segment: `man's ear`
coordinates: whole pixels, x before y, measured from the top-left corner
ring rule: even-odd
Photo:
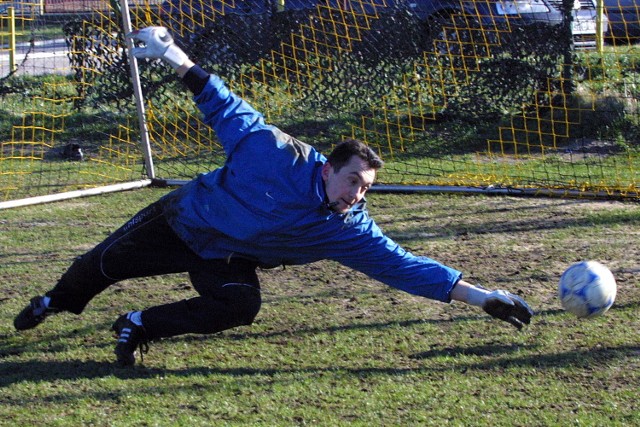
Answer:
[[[329,162],[325,162],[322,167],[322,171],[321,172],[322,178],[326,181],[328,178],[332,170],[332,167]]]

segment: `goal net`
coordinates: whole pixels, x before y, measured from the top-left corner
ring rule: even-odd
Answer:
[[[137,61],[146,134],[142,135],[129,59],[125,47],[123,17],[136,29],[151,25],[165,25],[186,53],[204,68],[225,78],[231,89],[246,99],[282,130],[325,151],[344,138],[357,137],[376,149],[387,163],[378,180],[388,188],[455,189],[566,196],[638,198],[638,50],[633,42],[640,36],[637,7],[599,3],[595,0],[458,1],[454,0],[194,0],[136,1],[128,4],[128,19],[117,1],[47,0],[38,3],[1,2],[1,93],[4,112],[0,129],[0,203],[29,198],[146,185],[150,182],[180,182],[222,165],[225,156],[211,130],[203,124],[188,93],[170,68],[156,61]]]

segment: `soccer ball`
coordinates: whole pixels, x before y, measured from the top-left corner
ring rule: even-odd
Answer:
[[[580,318],[589,318],[603,315],[613,304],[616,296],[617,288],[615,278],[609,269],[596,261],[584,261],[573,264],[565,270],[559,281],[558,294],[563,308]]]

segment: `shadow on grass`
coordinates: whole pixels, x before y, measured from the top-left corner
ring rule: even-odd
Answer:
[[[520,367],[543,369],[548,369],[568,367],[573,368],[589,368],[596,364],[603,364],[616,359],[637,359],[640,355],[640,346],[625,345],[616,347],[593,348],[554,353],[540,354],[531,354],[521,357],[515,357],[493,358],[488,361],[456,366],[463,370],[492,370],[496,369]],[[528,350],[529,346],[508,345],[499,344],[482,346],[459,348],[460,347],[436,349],[414,355],[415,359],[427,359],[441,356],[454,357],[465,355],[495,355],[506,354],[522,350]],[[444,371],[451,367],[442,367]]]
[[[250,338],[254,339],[259,338],[266,338],[284,336],[291,336],[314,335],[324,333],[335,333],[358,330],[381,329],[394,326],[409,327],[424,324],[434,324],[449,323],[459,321],[476,321],[480,319],[485,319],[490,321],[501,322],[498,320],[492,320],[490,317],[479,310],[477,315],[467,316],[455,316],[450,319],[424,319],[404,321],[379,322],[371,323],[354,324],[321,328],[288,329],[277,331],[254,333],[250,332],[241,334],[226,333],[224,338],[238,340]],[[557,309],[551,309],[536,311],[530,327],[535,327],[536,318],[543,316],[558,315],[566,312],[558,307]],[[640,301],[633,301],[623,304],[616,303],[611,310],[636,309],[640,308]],[[207,336],[191,335],[175,338],[181,341],[199,341],[208,339]],[[502,323],[505,328],[513,328],[506,323]]]
[[[401,375],[417,372],[439,372],[454,369],[462,371],[473,370],[488,370],[523,367],[534,367],[538,369],[550,369],[566,367],[580,368],[599,363],[604,364],[616,359],[637,359],[640,355],[640,345],[623,345],[615,347],[589,348],[554,353],[552,348],[541,355],[538,344],[489,343],[476,346],[447,346],[409,355],[414,360],[429,361],[429,366],[402,368],[391,366],[384,368],[339,368],[343,372],[347,371],[356,376],[371,375]],[[155,368],[142,365],[124,368],[107,361],[63,360],[28,360],[24,361],[0,361],[0,387],[6,387],[16,383],[44,383],[54,381],[115,377],[123,380],[153,378],[160,376],[174,376],[183,377],[216,375],[237,377],[272,376],[305,373],[313,374],[336,371],[336,367],[328,366],[277,369],[239,368],[224,369],[203,366],[180,369]],[[359,329],[379,329],[391,326],[409,326],[427,323],[443,323],[451,320],[416,320],[412,321],[362,324],[269,333],[225,335],[224,339],[254,339],[285,335],[313,334],[327,332],[336,332]],[[27,352],[35,353],[34,347],[3,345],[0,349],[2,358]],[[485,360],[467,363],[461,362],[451,363],[450,358],[457,358],[462,356],[485,356]],[[177,341],[208,341],[213,336],[188,336],[173,338]],[[617,306],[623,308],[633,308],[639,306],[637,302]],[[46,344],[46,352],[55,354],[56,348]],[[549,310],[542,313],[548,315],[558,314],[561,310]],[[444,361],[437,360],[443,357],[448,360]],[[461,316],[455,320],[465,320]],[[246,359],[248,365],[252,360]]]
[[[317,367],[260,369],[256,368],[236,368],[224,369],[202,366],[183,369],[161,369],[138,366],[127,368],[120,368],[111,363],[103,362],[71,360],[67,361],[33,361],[0,363],[0,387],[6,387],[16,383],[46,384],[67,381],[113,377],[123,380],[150,379],[151,383],[147,385],[140,383],[135,388],[142,393],[146,387],[154,392],[175,392],[175,388],[199,388],[208,386],[190,382],[170,385],[171,389],[162,390],[165,386],[158,384],[155,379],[168,376],[200,378],[214,376],[233,378],[234,382],[242,381],[253,382],[256,376],[265,377],[278,377],[277,381],[287,381],[283,376],[315,375],[335,372],[346,373],[359,378],[379,375],[396,377],[423,372],[450,372],[452,368],[464,373],[470,370],[482,371],[521,367],[541,369],[572,368],[590,368],[594,363],[605,364],[617,359],[635,360],[640,354],[640,346],[627,345],[614,347],[578,350],[557,353],[537,354],[528,353],[520,357],[510,357],[516,352],[534,350],[528,346],[492,344],[473,347],[448,347],[417,354],[412,357],[419,360],[455,357],[465,355],[491,355],[491,360],[469,363],[458,363],[454,366],[449,362],[433,361],[434,366],[402,368],[392,366],[383,368],[337,368],[330,366]],[[86,390],[75,392],[65,388],[58,393],[47,384],[45,396],[38,394],[32,397],[33,402],[51,401],[60,402],[73,402],[87,397]],[[94,398],[104,401],[120,401],[129,391],[115,385],[110,390],[90,392]],[[20,397],[12,398],[10,394],[5,394],[3,401],[23,405],[29,403],[30,398]],[[217,380],[209,385],[216,388]]]

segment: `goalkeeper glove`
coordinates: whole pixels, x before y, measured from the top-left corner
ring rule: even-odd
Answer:
[[[481,306],[485,312],[495,318],[508,322],[520,330],[525,324],[529,324],[534,312],[524,300],[520,297],[503,290],[488,291],[480,287],[475,287],[470,289],[468,302],[473,305]]]
[[[153,26],[130,32],[126,36],[136,41],[146,44],[142,47],[134,47],[131,52],[135,57],[140,59],[144,58],[153,59],[159,58],[165,60],[173,69],[177,69],[187,61],[188,57],[174,42],[173,38],[165,27],[157,27]]]

